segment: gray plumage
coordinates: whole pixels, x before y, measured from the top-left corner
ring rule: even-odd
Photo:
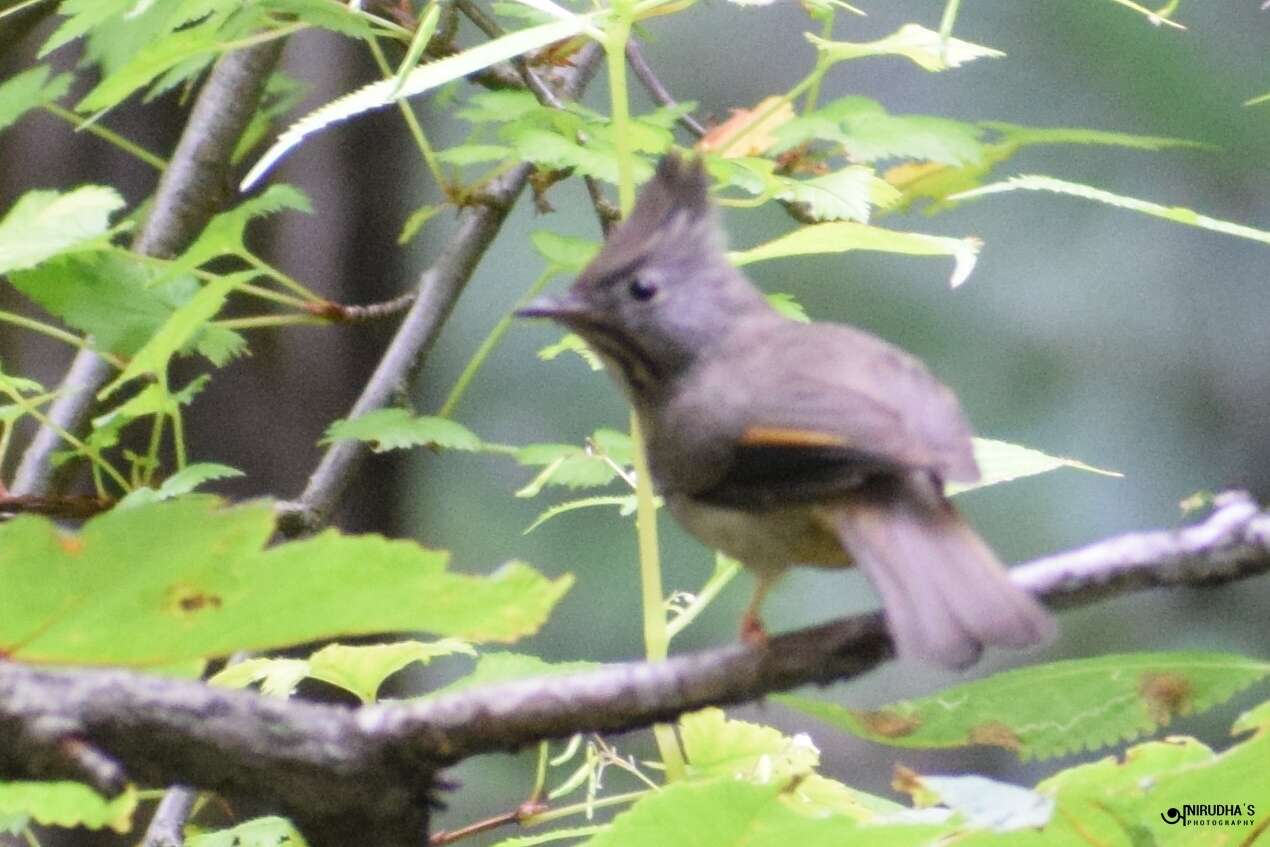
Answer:
[[[642,192],[635,209],[563,297],[539,300],[521,314],[552,318],[580,333],[604,359],[641,419],[655,483],[675,518],[702,541],[742,561],[760,580],[746,623],[753,634],[763,593],[788,566],[861,567],[880,593],[899,653],[951,667],[969,664],[987,644],[1020,649],[1052,638],[1056,626],[1046,610],[1010,582],[1003,567],[942,494],[944,480],[978,480],[969,427],[954,396],[918,360],[878,338],[841,324],[793,322],[777,313],[753,285],[728,262],[701,166],[668,155]]]

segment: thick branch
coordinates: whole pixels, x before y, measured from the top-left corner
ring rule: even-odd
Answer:
[[[199,95],[168,168],[161,178],[150,214],[134,240],[133,249],[142,254],[165,257],[175,255],[192,241],[228,198],[230,159],[241,135],[255,111],[269,75],[279,58],[283,41],[275,41],[226,55],[215,65]],[[110,365],[90,350],[82,350],[75,358],[47,415],[57,428],[41,427],[24,453],[11,489],[15,495],[38,495],[47,494],[53,483],[52,455],[62,444],[56,430],[78,432],[91,413],[96,394],[112,373]]]
[[[491,685],[419,702],[350,709],[268,697],[122,671],[49,671],[0,661],[0,778],[47,778],[67,775],[66,759],[48,756],[50,734],[76,740],[123,766],[133,780],[147,784],[181,783],[272,806],[296,820],[315,843],[331,843],[348,834],[346,821],[375,822],[380,843],[394,845],[419,831],[435,769],[465,758],[585,731],[622,731],[646,726],[704,706],[744,702],[809,683],[824,684],[860,675],[893,656],[881,615],[874,613],[778,636],[761,650],[738,644],[650,663],[624,663],[574,675]],[[1207,586],[1270,572],[1270,517],[1242,494],[1225,495],[1207,521],[1185,528],[1125,535],[1016,567],[1014,579],[1052,605],[1076,607],[1110,596],[1161,586]],[[366,841],[364,831],[347,843]]]
[[[495,237],[511,207],[527,182],[534,165],[522,163],[486,185],[479,204],[463,209],[456,230],[433,265],[423,273],[417,286],[418,294],[380,362],[348,415],[351,419],[386,406],[409,384],[412,376],[423,363],[476,266]],[[279,530],[292,537],[324,525],[369,451],[366,443],[338,440],[327,450],[298,501],[281,507]],[[593,44],[580,51],[562,86],[565,97],[575,97],[584,88],[595,68],[601,51]]]

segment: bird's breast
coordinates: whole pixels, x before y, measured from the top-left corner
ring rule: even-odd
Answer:
[[[754,569],[782,569],[790,564],[834,568],[849,567],[852,563],[841,547],[836,536],[817,518],[817,506],[794,506],[760,510],[739,509],[711,504],[681,493],[667,493],[666,502],[672,514],[687,531],[708,546],[721,551]]]

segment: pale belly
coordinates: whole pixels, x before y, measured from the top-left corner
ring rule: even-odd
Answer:
[[[670,495],[666,499],[670,511],[685,529],[705,544],[735,558],[753,570],[778,571],[792,565],[834,568],[850,567],[852,563],[814,506],[799,506],[761,511],[749,511],[699,503],[681,495]]]

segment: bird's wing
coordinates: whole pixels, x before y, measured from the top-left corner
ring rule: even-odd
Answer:
[[[737,375],[730,385],[707,393],[714,408],[706,413],[731,423],[729,451],[722,453],[711,483],[694,495],[724,504],[749,507],[818,500],[850,491],[870,476],[922,469],[942,479],[973,480],[979,477],[971,447],[970,430],[954,395],[914,358],[872,336],[842,326],[786,324],[748,350],[732,350],[727,371]]]

